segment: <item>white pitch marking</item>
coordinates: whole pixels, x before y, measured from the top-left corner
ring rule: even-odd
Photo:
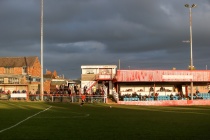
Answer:
[[[66,117],[58,117],[60,116],[56,117],[36,117],[34,118],[41,119],[63,119],[76,118],[85,118],[90,116],[90,114],[86,114],[82,115],[83,114],[79,115],[78,115]]]
[[[31,116],[30,116],[23,120],[14,125],[9,127],[2,130],[0,130],[0,134],[1,133],[5,131],[13,128],[17,126],[31,118],[41,113],[46,111],[52,107],[51,105],[49,108],[48,106],[48,108],[37,113]]]

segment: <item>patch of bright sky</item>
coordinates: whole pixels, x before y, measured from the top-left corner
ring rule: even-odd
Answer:
[[[101,43],[102,42],[92,41],[85,41],[81,42],[67,43],[61,43],[56,45],[59,47],[64,47],[64,48],[68,47],[75,48],[87,51],[89,50],[93,51],[91,50],[97,51],[101,51],[105,50],[105,46],[106,48],[105,44]]]
[[[160,5],[160,9],[165,13],[168,15],[171,15],[173,13],[169,10],[171,10],[171,6],[169,5]]]
[[[171,6],[173,5],[165,4],[164,5],[160,5],[160,9],[166,14],[168,19],[172,22],[170,23],[174,23],[173,27],[175,24],[176,26],[178,21],[178,23],[180,22],[184,19],[182,19],[179,12],[178,11],[174,11],[176,10]],[[189,13],[187,12],[186,12],[187,14]]]

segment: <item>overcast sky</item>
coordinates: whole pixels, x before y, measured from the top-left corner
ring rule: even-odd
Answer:
[[[120,69],[171,69],[174,67],[181,70],[186,69],[190,63],[190,43],[183,43],[183,40],[190,40],[189,8],[184,7],[185,4],[197,4],[197,7],[192,8],[193,62],[196,69],[210,69],[210,0],[44,0],[44,55],[44,74],[46,69],[52,71],[56,70],[59,75],[63,75],[67,78],[73,79],[80,78],[81,72],[81,65],[115,65],[119,66],[120,59]],[[40,54],[41,50],[40,43],[40,8],[41,0],[0,0],[0,57],[11,56],[37,56],[41,59]]]

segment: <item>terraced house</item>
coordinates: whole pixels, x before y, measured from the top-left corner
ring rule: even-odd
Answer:
[[[25,91],[29,91],[33,89],[35,90],[39,90],[40,81],[41,71],[41,66],[39,60],[37,56],[30,56],[24,57],[0,57],[0,88],[1,92]]]

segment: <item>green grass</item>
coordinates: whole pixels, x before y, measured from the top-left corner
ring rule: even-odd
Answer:
[[[33,102],[18,102],[0,101],[0,140],[9,139],[21,140],[28,139],[61,140],[95,140],[93,139],[102,140],[116,140],[155,139],[168,139],[166,140],[175,139],[186,139],[193,140],[210,139],[209,129],[210,131],[210,106],[184,106],[166,107],[142,106],[112,105],[112,108],[108,107],[111,105],[103,104],[86,104],[81,107],[77,104],[67,103],[55,103]],[[49,110],[43,111],[51,106],[52,106]],[[23,123],[17,124],[22,121]],[[36,113],[40,114],[35,115]],[[10,128],[11,126],[15,127]]]

